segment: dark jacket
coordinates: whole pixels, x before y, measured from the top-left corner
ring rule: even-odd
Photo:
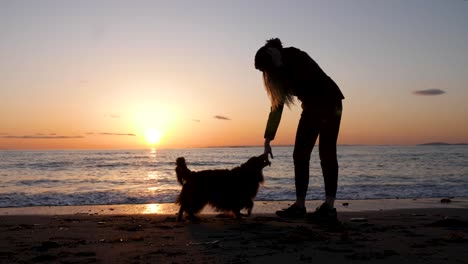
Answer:
[[[293,47],[289,47],[281,49],[282,60],[283,64],[280,69],[285,79],[285,84],[292,90],[294,95],[302,102],[303,108],[320,108],[324,106],[334,105],[341,101],[344,97],[338,86],[319,66],[307,53]],[[267,139],[273,140],[276,134],[277,129],[279,125],[284,105],[280,105],[277,109],[270,112],[264,136]]]

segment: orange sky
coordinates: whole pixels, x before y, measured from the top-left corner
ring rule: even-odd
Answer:
[[[263,144],[263,133],[270,106],[259,72],[254,69],[253,58],[256,51],[270,37],[280,37],[285,46],[295,46],[307,52],[340,86],[345,96],[339,144],[415,144],[440,141],[452,143],[468,142],[468,88],[468,26],[468,1],[396,1],[379,3],[364,1],[304,1],[297,4],[241,1],[221,3],[205,1],[161,3],[157,2],[54,2],[50,1],[32,2],[1,1],[0,9],[0,149],[119,149],[146,148],[152,145],[144,138],[148,130],[157,129],[163,136],[156,146],[162,148],[174,148]],[[290,109],[286,109],[274,144],[293,144],[301,107],[298,103]]]

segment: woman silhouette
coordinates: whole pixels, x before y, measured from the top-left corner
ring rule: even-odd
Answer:
[[[264,83],[271,102],[271,109],[268,119],[264,136],[265,140],[264,151],[267,157],[273,155],[270,143],[274,138],[280,122],[284,105],[289,106],[294,103],[294,97],[301,101],[303,110],[297,129],[293,154],[296,194],[296,201],[290,207],[276,212],[277,216],[289,218],[304,218],[306,214],[305,200],[309,181],[309,164],[312,150],[318,137],[320,136],[319,153],[324,181],[325,193],[325,202],[312,213],[307,215],[311,220],[330,221],[337,221],[337,216],[334,204],[337,189],[338,173],[337,148],[337,139],[341,120],[343,95],[336,83],[331,79],[307,53],[291,46],[284,48],[279,38],[267,40],[265,45],[258,50],[255,56],[255,68],[262,71]]]

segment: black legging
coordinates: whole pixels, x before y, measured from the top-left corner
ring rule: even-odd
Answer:
[[[307,192],[309,181],[309,164],[312,150],[319,135],[320,134],[319,153],[324,181],[326,196],[335,198],[337,190],[338,172],[337,149],[336,145],[340,126],[342,110],[342,105],[341,101],[327,105],[314,105],[310,107],[304,106],[298,126],[296,136],[293,155],[295,170],[295,177],[296,197],[305,198]]]

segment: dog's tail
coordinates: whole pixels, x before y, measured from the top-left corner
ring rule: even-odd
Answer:
[[[191,172],[191,170],[187,168],[186,162],[184,157],[180,157],[176,159],[176,167],[175,169],[178,182],[183,186],[190,176]]]

